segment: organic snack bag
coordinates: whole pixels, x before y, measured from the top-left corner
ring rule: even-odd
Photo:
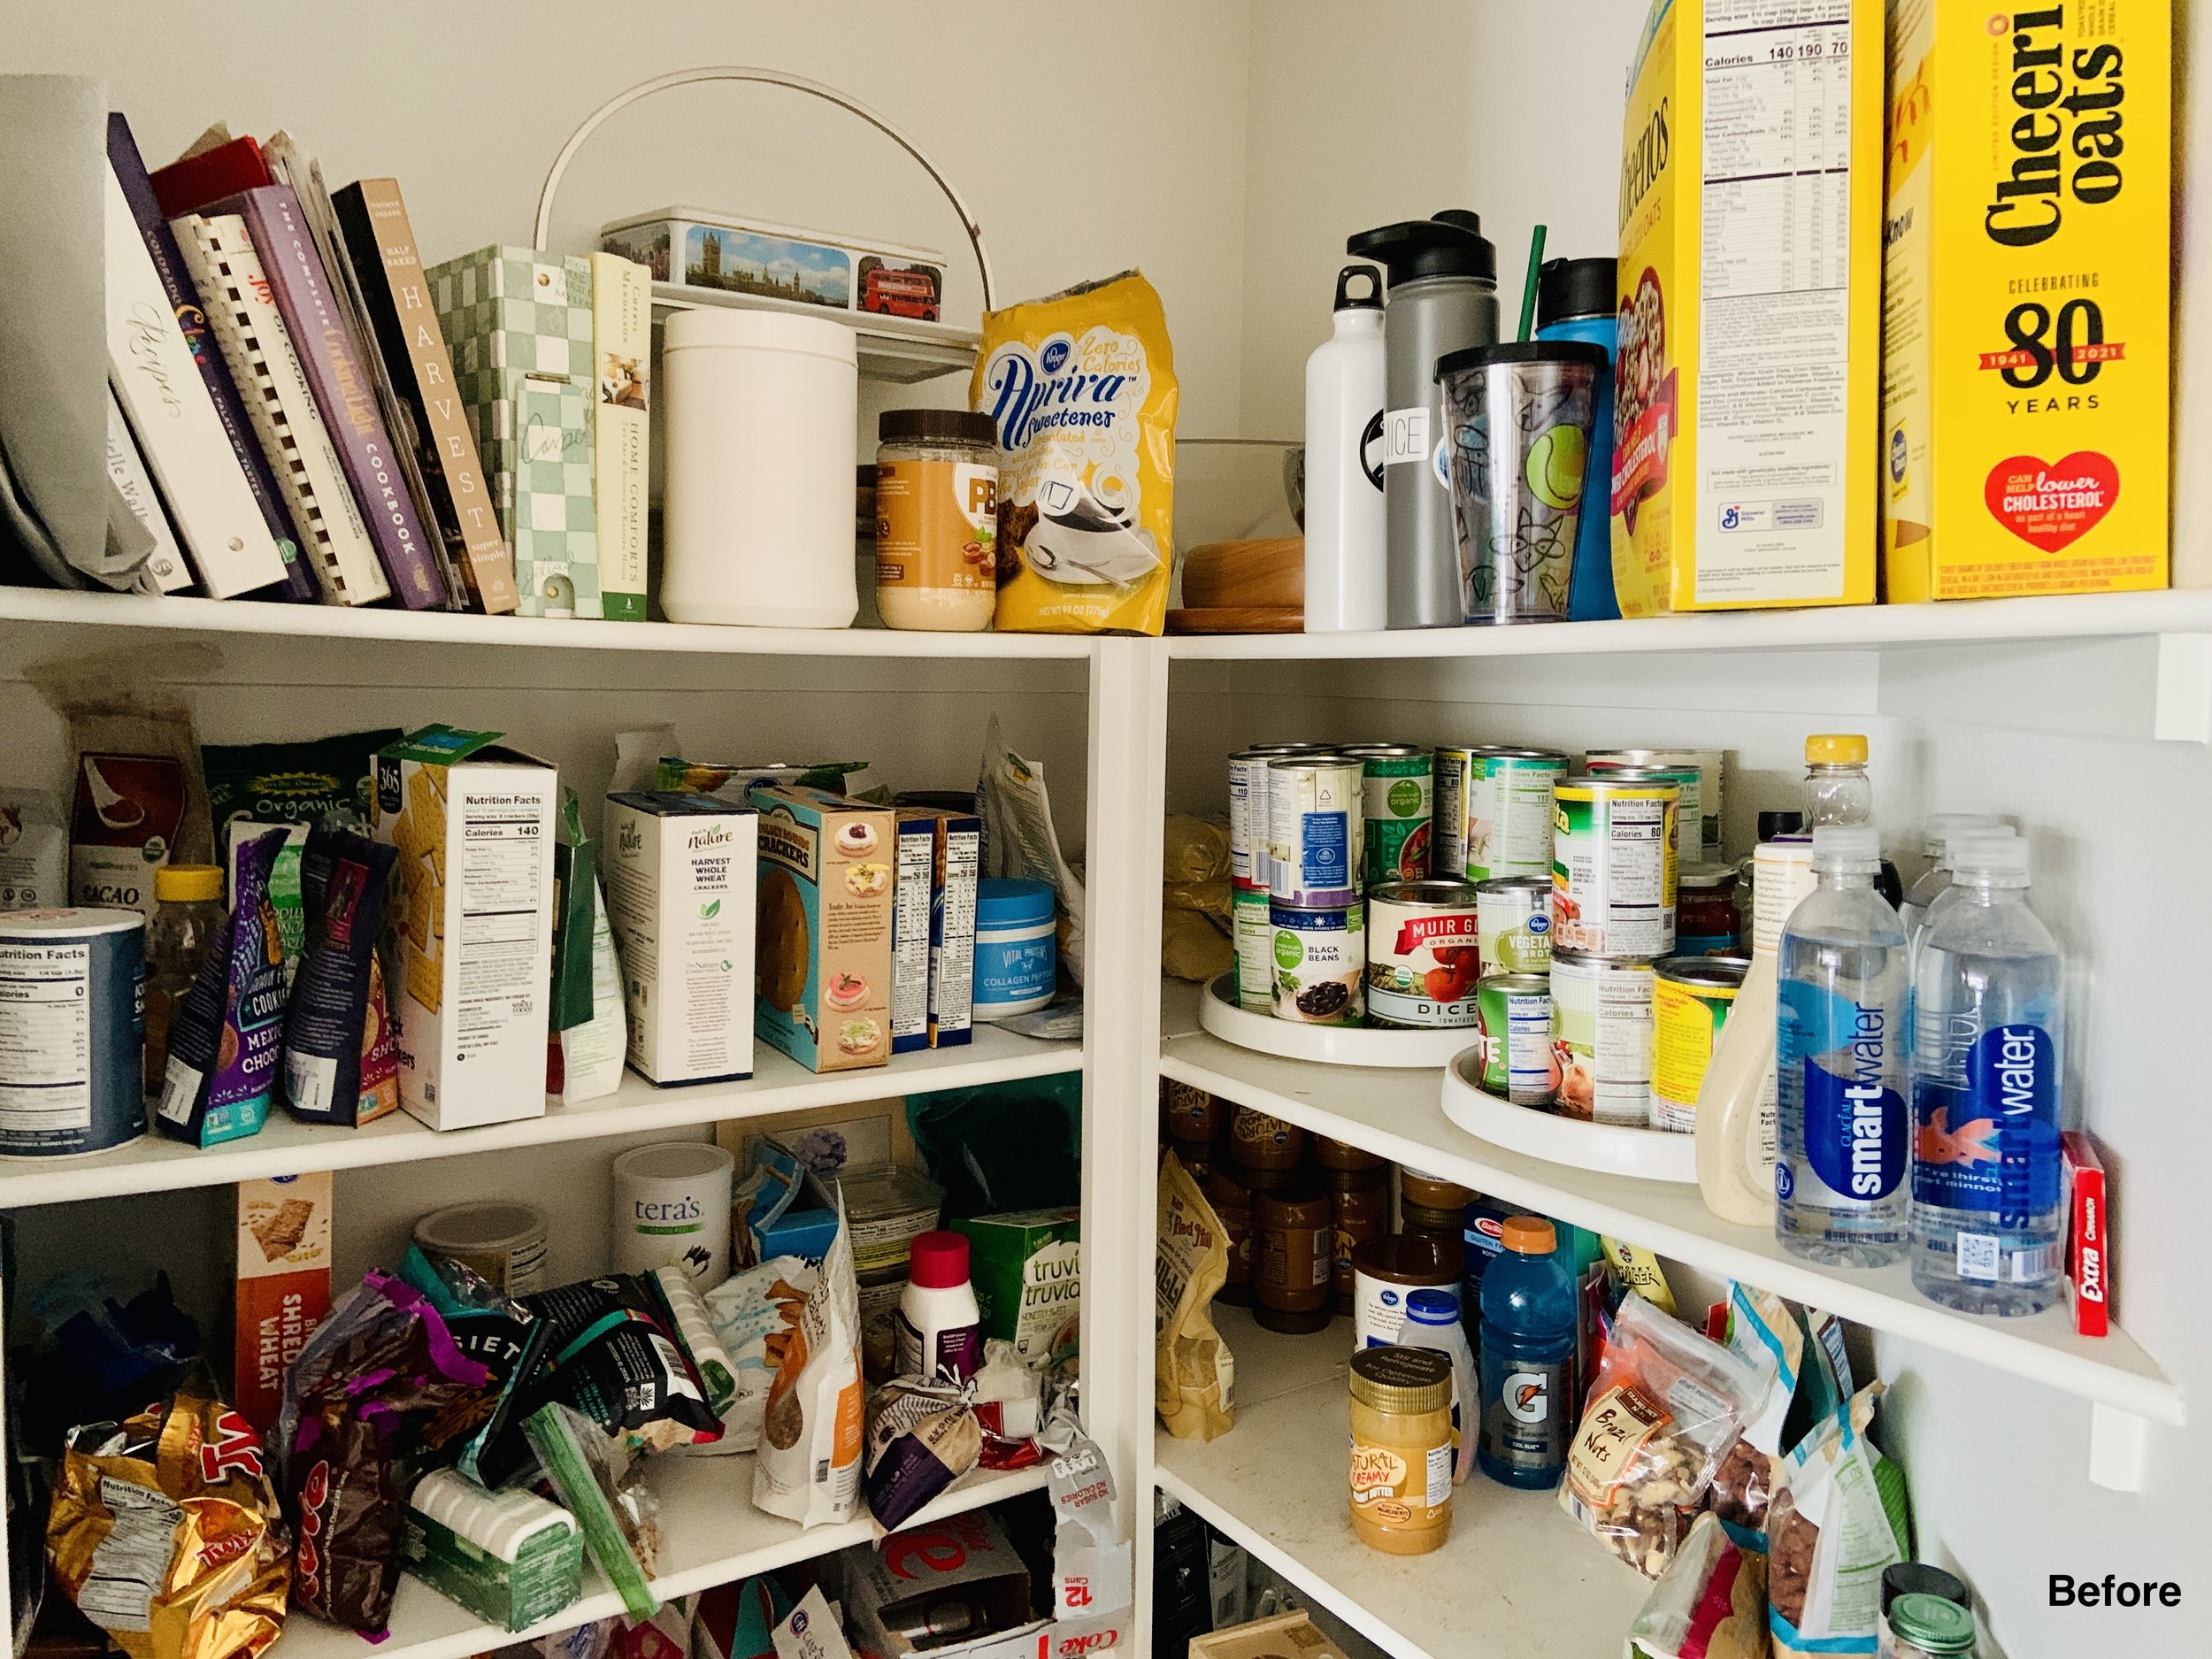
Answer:
[[[1179,394],[1164,312],[1156,291],[1140,273],[1132,272],[987,315],[970,402],[995,419],[1000,450],[997,628],[1019,631],[1162,633],[1171,578],[1174,434]]]

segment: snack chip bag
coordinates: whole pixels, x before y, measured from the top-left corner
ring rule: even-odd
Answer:
[[[55,1581],[129,1659],[252,1659],[276,1640],[285,1619],[290,1572],[288,1548],[259,1440],[245,1417],[220,1402],[182,1393],[123,1422],[84,1425],[71,1432],[47,1524],[47,1548]]]
[[[1132,272],[984,315],[982,343],[971,386],[971,403],[994,419],[1001,452],[998,503],[998,629],[1052,633],[1162,633],[1171,579],[1174,438],[1179,396],[1171,344],[1158,295],[1141,273]]]

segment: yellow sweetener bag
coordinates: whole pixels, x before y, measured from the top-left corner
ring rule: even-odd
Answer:
[[[984,315],[981,346],[972,381],[971,405],[994,418],[1001,452],[997,534],[999,587],[995,626],[1003,631],[1162,634],[1171,578],[1175,425],[1179,398],[1171,344],[1158,294],[1140,273],[1131,272]]]

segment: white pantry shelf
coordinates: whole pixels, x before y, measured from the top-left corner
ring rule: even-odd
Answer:
[[[629,1071],[614,1094],[571,1106],[550,1102],[544,1117],[471,1129],[434,1132],[403,1111],[360,1129],[301,1124],[277,1107],[259,1134],[203,1150],[152,1133],[122,1148],[75,1157],[0,1159],[0,1209],[96,1199],[329,1170],[350,1169],[693,1126],[814,1107],[873,1101],[912,1092],[964,1088],[1079,1071],[1084,1059],[1080,1041],[1041,1041],[980,1025],[972,1044],[901,1056],[887,1066],[818,1075],[763,1043],[756,1043],[756,1071],[749,1080],[657,1087]]]
[[[661,1502],[662,1555],[653,1588],[664,1601],[873,1540],[872,1523],[865,1517],[810,1530],[759,1510],[750,1502],[753,1457],[742,1454],[718,1457],[659,1455],[649,1461],[647,1479]],[[475,1618],[468,1610],[406,1574],[401,1576],[386,1639],[373,1646],[364,1637],[294,1612],[273,1651],[290,1659],[458,1659],[547,1636],[624,1612],[619,1596],[588,1565],[584,1597],[552,1618],[514,1636]],[[1001,1501],[1046,1484],[1047,1465],[1013,1472],[976,1471],[956,1484],[909,1523],[910,1527]]]
[[[2153,1358],[2116,1326],[2102,1340],[2079,1336],[2062,1305],[2025,1320],[1979,1317],[1940,1307],[1917,1294],[1903,1264],[1873,1272],[1816,1266],[1782,1253],[1770,1229],[1724,1223],[1707,1209],[1694,1187],[1594,1172],[1544,1161],[1485,1142],[1448,1121],[1442,1110],[1441,1072],[1320,1067],[1239,1049],[1196,1029],[1194,987],[1170,981],[1164,993],[1162,1074],[1396,1161],[1722,1276],[1736,1278],[1852,1321],[2014,1374],[2151,1422],[2177,1426],[2185,1421],[2184,1396]]]
[[[1244,1310],[1216,1305],[1214,1318],[1235,1357],[1235,1426],[1208,1443],[1155,1437],[1155,1484],[1399,1659],[1581,1659],[1615,1652],[1650,1586],[1585,1534],[1558,1509],[1555,1493],[1512,1491],[1476,1472],[1455,1491],[1451,1534],[1440,1551],[1408,1558],[1376,1552],[1357,1540],[1346,1511],[1349,1320],[1337,1319],[1325,1332],[1294,1338],[1263,1331]]]

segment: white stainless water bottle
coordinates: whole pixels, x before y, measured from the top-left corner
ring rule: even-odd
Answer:
[[[1378,270],[1363,264],[1346,265],[1337,280],[1332,336],[1308,358],[1305,386],[1305,632],[1381,630],[1387,626],[1385,499],[1380,450],[1386,380],[1382,282]]]

